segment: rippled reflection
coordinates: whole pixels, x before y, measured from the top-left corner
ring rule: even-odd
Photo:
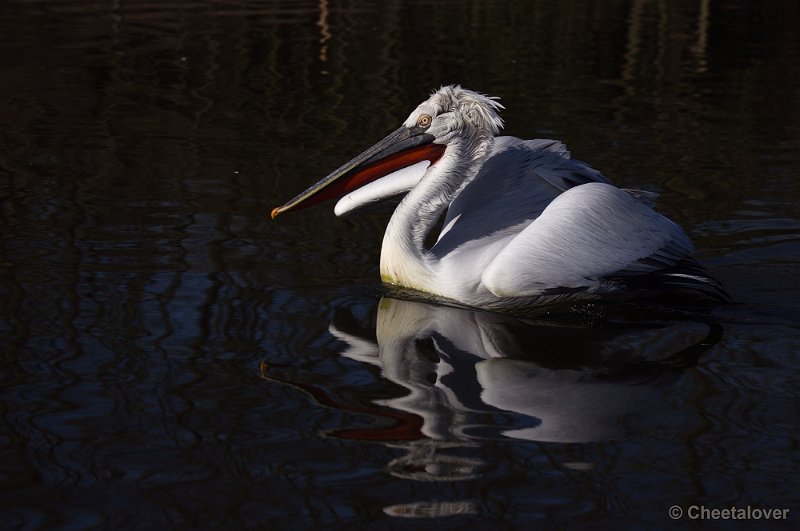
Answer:
[[[530,321],[497,314],[383,297],[379,305],[374,340],[349,329],[345,319],[334,320],[329,331],[347,345],[340,355],[379,367],[382,376],[408,390],[404,396],[375,402],[420,417],[419,437],[440,441],[502,437],[551,442],[584,442],[622,437],[625,433],[620,418],[645,408],[660,396],[680,374],[682,368],[692,365],[699,354],[720,339],[719,325],[688,319],[677,320],[655,316],[645,320],[616,321],[603,314],[604,306],[587,304],[584,311],[600,313],[591,317],[592,322]],[[487,418],[485,414],[516,413],[521,417],[510,425]]]
[[[557,443],[583,443],[625,438],[629,428],[636,432],[636,415],[646,415],[706,350],[718,342],[723,334],[721,326],[707,319],[646,309],[640,306],[628,308],[589,303],[574,307],[562,319],[534,320],[422,302],[383,297],[377,305],[374,331],[363,328],[346,308],[337,313],[328,332],[342,342],[341,356],[379,369],[381,377],[403,389],[399,397],[364,397],[357,406],[311,385],[282,380],[306,391],[321,405],[372,415],[390,424],[363,428],[345,427],[328,433],[339,438],[381,442],[406,453],[387,464],[387,472],[398,479],[421,481],[470,481],[480,478],[491,465],[483,459],[453,453],[454,449],[494,439],[505,439]],[[459,501],[442,504],[429,502],[390,506],[384,510],[392,516],[436,516],[474,512],[472,501]],[[566,468],[591,468],[591,463],[563,463]],[[280,381],[265,364],[263,377]]]

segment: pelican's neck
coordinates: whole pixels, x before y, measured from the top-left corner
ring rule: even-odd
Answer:
[[[435,284],[435,276],[424,243],[428,235],[433,229],[443,212],[466,184],[474,178],[487,156],[493,139],[489,138],[480,143],[466,146],[458,143],[449,144],[441,159],[431,166],[420,181],[405,197],[397,207],[386,229],[382,246],[380,266],[381,279],[385,282],[408,287],[435,294],[443,295]]]

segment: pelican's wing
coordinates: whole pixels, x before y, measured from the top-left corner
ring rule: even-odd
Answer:
[[[590,183],[569,189],[553,201],[540,216],[510,241],[496,256],[482,274],[482,282],[494,295],[506,297],[536,296],[557,287],[576,289],[595,287],[601,279],[613,276],[650,273],[674,266],[692,251],[692,243],[678,226],[624,191],[605,183]]]
[[[536,219],[552,200],[564,191],[578,185],[590,182],[609,182],[602,174],[582,162],[571,159],[565,145],[555,140],[524,140],[507,136],[496,138],[492,151],[476,177],[459,193],[448,208],[442,231],[431,252],[439,258],[466,242],[503,231],[516,225]]]

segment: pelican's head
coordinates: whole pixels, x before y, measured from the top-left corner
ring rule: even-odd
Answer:
[[[441,87],[415,109],[398,129],[285,204],[272,210],[271,217],[313,205],[329,199],[347,196],[336,205],[335,214],[341,215],[359,206],[408,191],[416,185],[431,165],[436,163],[448,148],[459,152],[460,156],[475,160],[484,157],[503,124],[497,112],[503,107],[494,98],[453,85]]]
[[[407,128],[420,127],[433,137],[432,143],[445,145],[462,144],[465,148],[484,146],[498,134],[503,125],[503,121],[498,114],[498,110],[503,108],[496,98],[487,96],[455,85],[441,87],[411,113],[403,125]]]

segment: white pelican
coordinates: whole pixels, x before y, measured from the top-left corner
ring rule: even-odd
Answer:
[[[384,198],[407,192],[389,221],[382,244],[380,271],[383,282],[417,290],[475,307],[494,309],[516,308],[551,296],[597,295],[635,288],[654,290],[691,290],[726,299],[724,289],[688,257],[693,245],[680,227],[648,206],[652,194],[615,188],[601,173],[572,158],[564,145],[556,140],[524,140],[508,136],[496,136],[503,125],[497,111],[503,107],[494,98],[456,86],[443,86],[415,109],[397,130],[282,206],[272,210],[272,217],[329,199],[341,197],[335,208],[337,217]],[[428,248],[425,243],[430,233],[437,228],[444,213],[444,221],[435,243]]]

